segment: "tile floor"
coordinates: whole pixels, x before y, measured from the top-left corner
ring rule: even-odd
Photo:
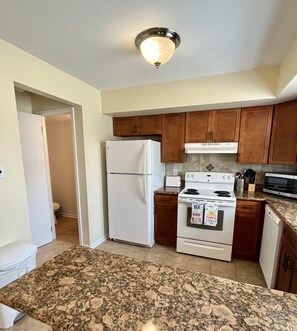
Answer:
[[[164,264],[196,272],[200,272],[212,275],[261,286],[266,286],[264,278],[259,264],[258,263],[234,259],[230,262],[219,261],[205,258],[177,253],[174,248],[162,246],[156,244],[153,248],[147,248],[125,244],[108,240],[96,248],[102,250],[117,254],[136,258],[138,259],[160,264]]]
[[[217,276],[261,286],[266,286],[262,272],[258,263],[251,262],[235,259],[230,262],[219,261],[177,253],[174,248],[165,247],[157,244],[152,248],[146,248],[107,240],[95,249],[107,251],[116,254],[123,255],[159,264],[164,264],[196,272],[200,272],[212,275]],[[37,258],[37,265],[40,265],[49,259],[60,253],[74,244],[79,244],[77,222],[75,219],[65,218],[60,218],[56,227],[57,239],[53,242],[38,249]],[[27,316],[26,316],[15,325],[7,330],[14,331],[52,331],[51,327]]]

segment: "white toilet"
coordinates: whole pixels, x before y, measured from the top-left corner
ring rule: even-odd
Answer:
[[[37,247],[35,244],[27,242],[13,242],[1,247],[0,248],[0,288],[1,288],[15,280],[36,267],[36,259]],[[5,329],[9,328],[14,325],[15,320],[18,320],[18,318],[21,313],[5,305],[0,304],[0,329]]]
[[[57,223],[56,214],[55,214],[60,208],[60,204],[56,202],[53,202],[53,208],[55,220],[55,225]]]

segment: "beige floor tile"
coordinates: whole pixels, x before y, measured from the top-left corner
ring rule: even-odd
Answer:
[[[212,275],[230,279],[232,280],[236,280],[236,273],[235,264],[232,262],[228,262],[213,260],[211,261],[210,274]]]
[[[9,328],[5,330],[14,331],[51,331],[52,329],[51,327],[39,321],[28,316],[23,317],[18,323],[10,328]]]
[[[237,281],[239,282],[246,283],[254,285],[262,286],[263,287],[267,287],[265,280],[263,276],[262,277],[258,275],[259,276],[255,276],[246,274],[237,274]]]
[[[266,283],[260,266],[258,263],[239,261],[240,262],[236,261],[235,265],[236,267],[236,273],[237,279],[238,281],[261,286],[266,287]]]
[[[194,264],[188,263],[186,267],[186,271],[187,270],[195,272],[202,272],[200,273],[210,274],[210,263],[206,264],[208,263]]]
[[[197,256],[189,255],[188,260],[188,264],[195,264],[193,265],[197,264],[198,265],[205,264],[209,265],[210,268],[210,266],[211,260],[209,259]]]

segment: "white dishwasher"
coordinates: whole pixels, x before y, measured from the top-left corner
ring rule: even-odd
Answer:
[[[283,222],[266,203],[265,214],[263,231],[261,248],[260,255],[260,265],[268,288],[274,288],[276,281],[277,271],[280,249],[280,243],[282,232]]]

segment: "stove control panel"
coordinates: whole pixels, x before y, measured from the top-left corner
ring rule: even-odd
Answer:
[[[185,181],[188,181],[200,183],[227,183],[231,184],[234,183],[235,179],[235,175],[231,173],[225,173],[205,172],[186,172],[185,175]]]

